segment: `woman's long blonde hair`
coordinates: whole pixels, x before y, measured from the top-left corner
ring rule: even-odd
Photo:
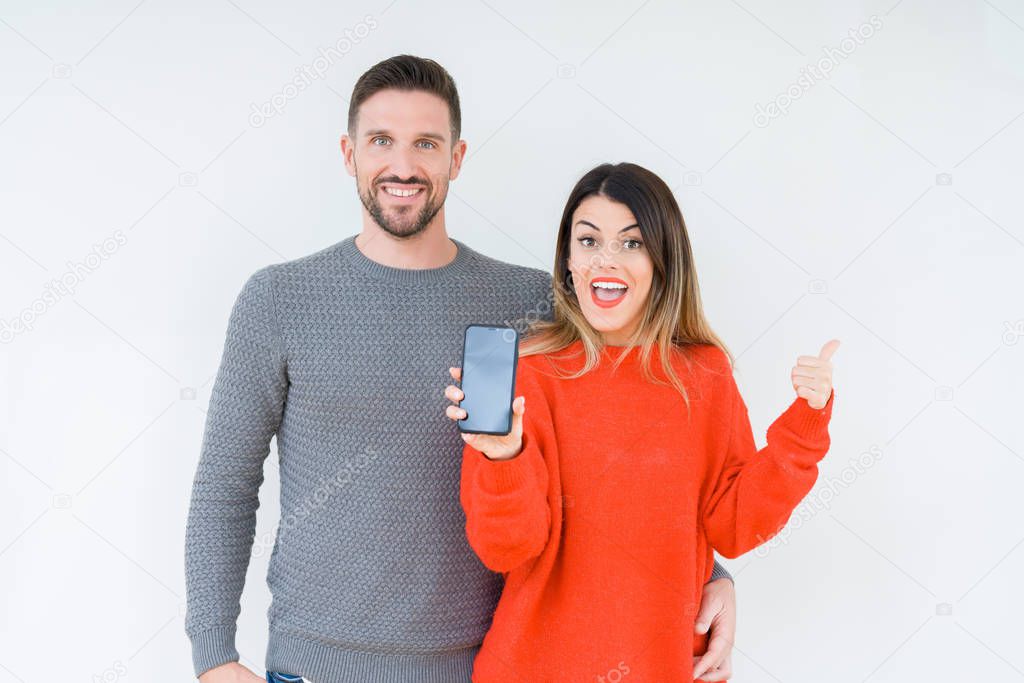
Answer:
[[[520,350],[521,356],[559,352],[578,340],[582,340],[587,360],[580,370],[562,377],[576,378],[592,370],[599,362],[603,344],[601,334],[591,326],[582,312],[572,284],[572,276],[568,267],[573,214],[584,198],[602,196],[628,207],[636,219],[653,264],[652,284],[640,324],[626,346],[639,346],[642,371],[645,378],[653,383],[666,384],[651,373],[650,358],[654,347],[658,347],[662,370],[690,407],[685,385],[673,370],[671,357],[681,351],[688,366],[691,359],[685,352],[688,345],[711,344],[725,352],[731,366],[734,361],[732,354],[708,324],[703,311],[692,249],[682,213],[669,187],[653,172],[633,163],[605,163],[587,172],[573,188],[565,206],[558,231],[553,278],[553,319],[534,322],[525,333]],[[616,368],[626,356],[627,349],[615,362]]]

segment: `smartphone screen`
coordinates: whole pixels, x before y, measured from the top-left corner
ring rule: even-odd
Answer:
[[[466,327],[463,350],[461,388],[465,396],[459,405],[467,412],[467,418],[456,421],[461,432],[505,435],[511,431],[511,406],[515,384],[515,374],[518,355],[518,333],[514,328],[473,324]]]

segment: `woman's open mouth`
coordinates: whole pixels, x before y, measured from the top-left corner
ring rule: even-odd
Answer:
[[[590,286],[591,295],[593,303],[600,307],[609,308],[618,305],[625,297],[628,291],[628,285],[622,280],[618,278],[604,277],[598,277],[591,281]]]

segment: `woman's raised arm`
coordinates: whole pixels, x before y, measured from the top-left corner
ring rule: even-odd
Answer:
[[[767,445],[761,449],[756,448],[747,408],[727,362],[722,383],[728,420],[726,424],[729,434],[717,480],[704,507],[703,520],[706,534],[712,546],[725,557],[734,558],[764,543],[781,530],[796,507],[813,486],[818,474],[817,464],[829,451],[830,439],[828,429],[835,393],[829,383],[827,400],[822,408],[813,408],[801,394],[767,429]]]

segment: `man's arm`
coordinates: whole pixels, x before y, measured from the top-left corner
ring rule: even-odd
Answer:
[[[698,636],[707,634],[708,638],[706,650],[702,655],[694,656],[694,677],[704,681],[724,681],[731,677],[731,653],[735,637],[736,621],[736,598],[733,577],[715,558],[711,576],[704,586],[699,610],[695,623],[695,632]]]
[[[733,581],[732,575],[720,564],[716,558],[714,561],[712,574],[708,582],[709,583],[719,579],[726,579]]]
[[[282,336],[277,322],[270,266],[255,272],[246,282],[231,311],[222,357],[211,396],[197,471],[194,479],[186,531],[185,556],[187,602],[185,629],[191,641],[195,675],[239,658],[235,645],[236,622],[254,535],[259,488],[263,480],[263,462],[268,454],[270,441],[280,425],[288,384]]]
[[[703,654],[694,656],[694,678],[709,682],[728,680],[731,676],[731,654],[735,638],[736,624],[736,596],[732,577],[719,566],[716,559],[716,571],[720,570],[725,576],[717,579],[713,576],[704,586],[699,612],[695,624],[695,633],[699,636],[707,634],[707,646]]]

